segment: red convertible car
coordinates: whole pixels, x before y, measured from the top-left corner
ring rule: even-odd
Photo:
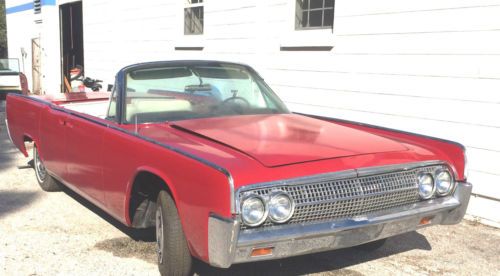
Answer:
[[[88,93],[74,93],[55,98],[8,94],[6,110],[8,130],[13,143],[28,157],[25,143],[34,142],[33,160],[37,179],[43,191],[56,191],[63,184],[81,195],[127,226],[134,228],[156,228],[157,249],[159,269],[163,275],[182,275],[190,273],[194,257],[214,266],[228,269],[232,264],[275,259],[361,245],[371,249],[380,246],[386,238],[432,225],[459,223],[464,216],[471,192],[471,185],[466,180],[466,159],[464,147],[454,142],[350,121],[291,113],[254,70],[246,65],[214,61],[169,61],[132,65],[119,71],[112,94]]]

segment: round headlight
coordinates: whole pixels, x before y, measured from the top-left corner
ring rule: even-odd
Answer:
[[[261,224],[266,220],[267,214],[267,210],[264,201],[261,197],[257,196],[250,196],[243,201],[241,207],[241,212],[243,221],[246,225],[251,226],[257,226]]]
[[[446,195],[450,193],[453,187],[453,181],[451,176],[449,172],[445,170],[441,170],[436,173],[436,181],[435,179],[436,185],[436,191],[438,195],[442,196]]]
[[[427,173],[423,173],[418,176],[419,194],[422,199],[428,199],[433,196],[434,190],[434,180],[431,174]]]
[[[283,192],[279,192],[279,193],[272,195],[268,203],[269,214],[269,218],[276,223],[284,223],[292,217],[294,210],[295,205],[293,201],[288,194]]]

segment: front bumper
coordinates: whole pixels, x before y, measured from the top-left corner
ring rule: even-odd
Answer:
[[[262,230],[256,229],[240,231],[239,218],[229,219],[222,218],[212,214],[209,219],[209,263],[213,266],[227,268],[236,263],[276,259],[355,246],[365,243],[416,230],[426,226],[441,224],[445,225],[459,223],[465,214],[473,185],[461,181],[452,195],[420,202],[408,206],[404,206],[381,213],[342,220],[309,224],[303,224],[276,226]],[[251,257],[252,249],[274,247],[272,254],[264,256]],[[430,218],[430,222],[423,225],[419,223],[424,218]]]

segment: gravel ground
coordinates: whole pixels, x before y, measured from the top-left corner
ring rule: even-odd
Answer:
[[[80,197],[69,191],[54,193],[43,193],[37,185],[33,170],[27,164],[30,158],[25,158],[12,146],[5,132],[3,107],[4,103],[0,103],[0,275],[157,275],[153,241],[137,241],[131,238],[135,233],[123,226]],[[373,274],[426,275],[444,274],[451,275],[500,275],[500,230],[475,223],[465,221],[458,225],[432,227],[391,238],[382,248],[375,252],[369,253],[353,249],[346,249],[276,261],[237,265],[228,270],[215,269],[201,263],[196,264],[196,272],[200,275],[244,275],[248,274],[269,275],[368,275]]]

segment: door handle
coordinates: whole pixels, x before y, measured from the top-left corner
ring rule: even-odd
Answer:
[[[58,124],[62,126],[66,126],[70,128],[72,128],[75,126],[72,123],[67,121],[63,119],[59,119],[58,122]]]

